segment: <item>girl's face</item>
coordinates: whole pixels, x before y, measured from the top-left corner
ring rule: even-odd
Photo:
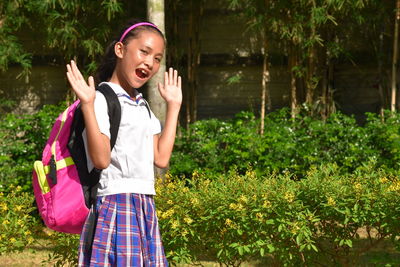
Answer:
[[[119,41],[115,46],[115,52],[118,58],[114,73],[110,81],[120,84],[123,88],[129,92],[132,88],[139,88],[145,84],[159,69],[164,52],[164,39],[157,33],[145,30],[139,33],[138,38],[128,40],[128,44],[124,45]]]

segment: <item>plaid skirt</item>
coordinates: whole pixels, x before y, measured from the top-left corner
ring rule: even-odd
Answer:
[[[139,194],[126,193],[97,197],[96,214],[92,210],[85,223],[81,237],[79,249],[79,266],[142,266],[151,267],[155,266],[159,267],[168,266],[161,240],[155,209],[153,196]],[[89,219],[91,215],[97,215],[97,223],[94,232],[92,247],[88,249],[86,240],[90,226]]]

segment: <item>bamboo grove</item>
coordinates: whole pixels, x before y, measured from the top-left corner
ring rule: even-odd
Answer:
[[[285,57],[287,70],[290,75],[290,107],[294,118],[301,107],[306,107],[310,114],[325,118],[336,110],[333,80],[333,72],[338,60],[353,60],[355,48],[353,42],[354,38],[360,38],[365,45],[367,51],[355,51],[366,54],[376,65],[376,71],[379,75],[378,85],[381,105],[381,110],[388,109],[395,111],[399,105],[396,101],[398,61],[398,28],[399,14],[396,9],[400,4],[399,0],[382,1],[373,0],[218,0],[216,5],[224,12],[239,16],[249,31],[260,43],[258,55],[262,58],[262,67],[259,74],[262,78],[260,86],[261,118],[271,110],[270,81],[271,53],[278,49]],[[207,30],[203,26],[203,14],[212,1],[205,0],[166,0],[164,5],[157,4],[165,1],[148,0],[132,1],[103,0],[100,4],[87,0],[78,1],[70,0],[5,0],[0,2],[0,71],[4,72],[12,65],[22,66],[21,77],[28,78],[35,54],[23,40],[23,31],[34,31],[43,47],[60,57],[62,63],[74,57],[81,65],[86,66],[86,73],[94,72],[96,61],[101,54],[112,29],[134,13],[152,18],[154,7],[164,16],[163,21],[168,42],[166,61],[168,65],[173,65],[185,70],[185,113],[181,116],[187,125],[197,120],[197,98],[199,91],[198,73],[202,55],[202,37]],[[185,22],[185,35],[181,34],[183,21]]]

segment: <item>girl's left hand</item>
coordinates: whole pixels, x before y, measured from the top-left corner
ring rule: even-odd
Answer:
[[[174,68],[169,68],[169,72],[165,72],[164,82],[164,86],[160,83],[158,84],[158,88],[161,95],[165,101],[169,104],[177,104],[180,106],[182,102],[181,78],[178,74],[177,70],[172,69]]]

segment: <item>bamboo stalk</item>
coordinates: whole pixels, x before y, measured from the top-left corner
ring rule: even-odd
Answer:
[[[396,89],[397,75],[396,75],[398,56],[398,41],[399,29],[400,9],[400,0],[396,0],[396,6],[395,27],[394,32],[393,53],[392,65],[391,90],[391,110],[393,113],[396,109]]]
[[[260,134],[263,135],[264,131],[264,123],[267,98],[269,98],[268,89],[268,84],[270,80],[270,75],[268,63],[268,42],[267,37],[265,32],[263,35],[263,50],[264,48],[263,55],[263,67],[262,82],[261,103],[261,111],[260,118],[261,116]]]

